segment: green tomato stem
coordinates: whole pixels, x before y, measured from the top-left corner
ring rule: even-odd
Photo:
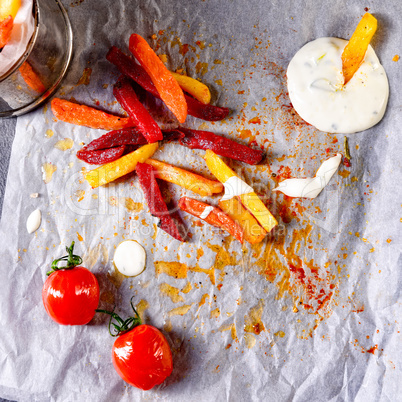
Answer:
[[[71,269],[81,264],[82,264],[83,261],[81,257],[77,255],[74,255],[73,252],[75,242],[73,241],[70,247],[66,247],[67,255],[53,261],[51,266],[51,270],[48,271],[46,275],[48,276],[54,272],[58,270],[67,269]],[[60,261],[66,261],[66,265],[61,267],[57,266]]]
[[[130,301],[131,306],[134,312],[134,317],[128,317],[125,321],[117,314],[113,311],[109,311],[101,309],[95,309],[96,312],[104,313],[110,315],[109,325],[108,326],[109,332],[111,336],[116,337],[120,335],[133,329],[138,326],[142,323],[141,319],[132,302],[134,295]],[[112,325],[115,331],[114,334],[111,329]],[[118,322],[116,323],[112,322],[114,318]]]

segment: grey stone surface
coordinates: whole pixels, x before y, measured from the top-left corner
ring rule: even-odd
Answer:
[[[10,157],[12,145],[15,133],[16,122],[16,118],[11,118],[7,119],[0,119],[0,215],[1,217],[4,195],[6,184]]]

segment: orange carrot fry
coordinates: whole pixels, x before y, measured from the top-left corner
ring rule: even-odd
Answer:
[[[56,118],[65,122],[97,129],[112,130],[116,130],[132,126],[131,118],[115,116],[94,108],[64,100],[55,97],[51,102],[51,109]]]
[[[132,34],[129,41],[129,48],[132,53],[149,75],[161,98],[176,117],[181,124],[185,122],[187,114],[187,104],[182,90],[177,82],[170,72],[149,45],[144,38],[137,34]]]
[[[46,88],[39,77],[32,68],[31,66],[28,62],[24,62],[19,69],[19,71],[21,75],[25,82],[30,88],[39,93],[43,93],[46,89]]]
[[[342,68],[344,79],[344,84],[346,84],[353,76],[363,61],[368,47],[373,36],[377,28],[377,20],[370,13],[366,13],[361,19],[348,43],[344,49],[341,57],[342,59]]]
[[[200,201],[187,197],[182,197],[179,201],[179,208],[199,218],[212,225],[220,228],[228,232],[235,238],[243,244],[243,231],[239,224],[233,220],[220,209],[209,205]]]
[[[173,183],[192,191],[202,196],[211,196],[212,194],[221,193],[223,190],[223,186],[219,181],[207,179],[202,176],[180,168],[173,166],[169,164],[152,159],[149,159],[144,162],[150,164],[154,169],[157,178]]]
[[[8,41],[11,35],[13,27],[13,18],[10,14],[9,16],[0,22],[0,49],[4,47]]]

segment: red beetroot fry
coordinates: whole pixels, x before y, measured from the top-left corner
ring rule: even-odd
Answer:
[[[136,127],[117,130],[111,131],[92,141],[87,145],[80,151],[92,151],[112,148],[123,145],[143,145],[147,144],[147,141],[141,132]]]
[[[194,98],[186,94],[185,93],[185,98],[187,103],[188,109],[188,114],[194,117],[199,118],[206,121],[218,121],[222,120],[227,117],[229,113],[229,109],[224,107],[220,107],[209,104],[204,104],[200,102]]]
[[[154,96],[160,99],[160,96],[155,86],[146,71],[131,58],[122,52],[119,48],[112,46],[106,57],[108,61],[115,65],[121,73],[129,77]],[[208,104],[204,104],[184,93],[187,104],[189,115],[208,121],[218,121],[224,119],[229,113],[229,109]]]
[[[209,149],[219,155],[244,162],[253,165],[258,164],[262,159],[265,153],[261,150],[253,149],[245,145],[237,143],[236,141],[220,136],[208,131],[202,131],[183,128],[176,129],[182,132],[185,136],[179,139],[180,144],[188,147],[191,149],[201,149],[205,150]]]
[[[163,139],[168,142],[178,140],[185,137],[185,134],[178,130],[162,130],[163,135]]]
[[[159,226],[174,238],[180,241],[184,241],[179,232],[179,230],[174,221],[169,213],[168,207],[162,197],[162,195],[156,180],[154,170],[152,166],[144,163],[137,163],[136,167],[136,171],[139,179],[140,185],[144,193],[145,198],[152,215],[158,217],[160,220]]]
[[[113,89],[113,93],[118,102],[120,103],[124,110],[128,113],[138,130],[142,133],[149,143],[153,143],[163,139],[162,133],[158,125],[149,113],[138,99],[137,95],[132,87],[128,78],[123,76],[119,78]]]
[[[126,146],[124,145],[118,147],[100,150],[95,150],[87,151],[83,149],[77,152],[77,157],[82,160],[90,164],[102,165],[113,161],[121,157],[125,150]]]
[[[179,201],[179,208],[204,221],[216,227],[218,227],[226,231],[243,244],[243,232],[242,228],[238,224],[219,208],[213,207],[203,202],[187,197],[182,197]],[[206,208],[211,208],[211,209],[208,215],[204,217],[202,216]]]

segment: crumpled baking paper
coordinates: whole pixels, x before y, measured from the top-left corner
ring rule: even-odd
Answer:
[[[26,50],[33,33],[35,21],[32,12],[33,0],[21,0],[21,5],[14,20],[14,24],[11,36],[9,40],[0,53],[0,77],[9,71],[13,66],[19,60]]]
[[[189,117],[185,126],[213,131],[245,143],[255,142],[266,150],[267,159],[257,167],[231,161],[229,166],[258,193],[280,223],[259,246],[241,245],[216,228],[200,224],[194,218],[183,213],[184,224],[192,236],[187,243],[179,243],[157,228],[157,220],[150,215],[135,174],[93,191],[82,179],[82,170],[91,168],[74,156],[81,147],[104,132],[55,121],[48,105],[18,119],[3,210],[0,235],[2,242],[0,332],[0,396],[17,401],[138,401],[142,400],[261,401],[397,400],[401,392],[400,318],[401,314],[401,187],[397,184],[401,174],[401,119],[400,64],[391,60],[400,49],[401,25],[396,16],[402,12],[400,2],[369,2],[365,5],[378,17],[379,27],[373,45],[388,74],[391,92],[387,113],[380,124],[365,132],[350,136],[351,169],[342,165],[316,200],[291,199],[270,190],[287,177],[312,177],[324,159],[343,151],[343,135],[328,135],[305,124],[294,112],[287,96],[285,70],[294,53],[309,40],[324,36],[350,37],[364,10],[360,3],[318,2],[205,1],[188,3],[163,1],[109,3],[102,0],[95,2],[64,2],[73,25],[76,40],[73,63],[57,95],[116,113],[122,112],[112,95],[112,86],[120,73],[104,59],[111,44],[126,50],[131,32],[141,33],[160,54],[166,54],[170,69],[182,68],[211,87],[214,103],[231,108],[231,117],[220,123],[207,123]],[[107,318],[98,314],[88,326],[66,327],[53,324],[42,306],[41,291],[51,261],[61,255],[73,239],[87,266],[98,278],[101,290],[100,308],[116,308],[124,315],[130,314],[130,297],[147,323],[161,328],[172,348],[175,370],[163,385],[145,393],[125,384],[113,369],[111,358],[112,339],[107,332]],[[147,251],[147,269],[137,278],[124,278],[112,268],[113,249],[124,239],[136,239]],[[161,147],[153,157],[211,177],[202,158],[203,152],[170,143]],[[173,185],[161,183],[164,198],[175,206],[182,194],[217,205],[220,196],[205,199]],[[31,236],[26,232],[26,219],[35,208],[42,210],[42,226]],[[174,118],[157,101],[155,117],[163,126],[176,126]]]

